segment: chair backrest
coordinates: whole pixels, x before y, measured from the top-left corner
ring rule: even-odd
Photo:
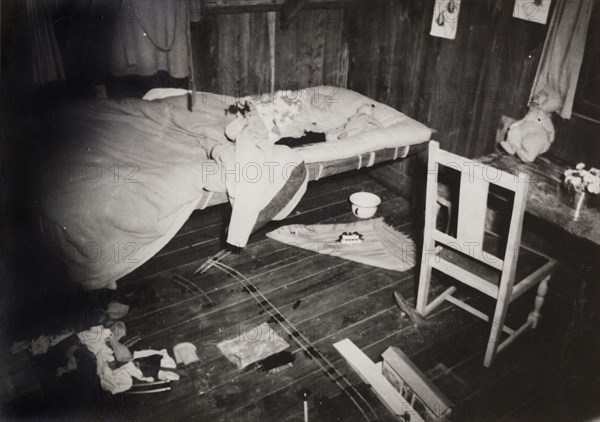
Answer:
[[[528,185],[525,174],[519,173],[515,175],[502,171],[493,167],[440,149],[438,142],[430,141],[429,149],[424,240],[424,246],[432,247],[437,242],[469,256],[502,272],[502,278],[514,279],[521,237],[522,226],[528,191]],[[490,185],[496,185],[514,193],[505,249],[502,257],[484,252],[483,247]],[[455,236],[436,229],[436,207],[440,166],[445,166],[460,173],[460,181],[457,211],[453,205],[453,212],[456,216],[456,227]],[[428,244],[427,239],[432,240]]]

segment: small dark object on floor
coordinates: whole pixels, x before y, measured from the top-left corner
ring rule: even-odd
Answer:
[[[283,351],[272,355],[258,362],[259,367],[263,370],[269,372],[276,372],[277,369],[283,367],[291,366],[295,359],[292,353],[288,351]]]
[[[300,300],[298,300],[294,303],[293,308],[294,310],[298,308],[301,305],[302,301]]]
[[[162,357],[161,355],[152,355],[145,357],[136,359],[136,362],[142,370],[144,376],[149,377],[157,378],[159,369],[160,369],[160,364]]]
[[[298,138],[290,137],[282,137],[274,144],[279,145],[283,145],[287,146],[291,148],[298,147],[303,145],[310,144],[325,142],[326,140],[325,134],[323,133],[309,131],[305,131],[304,135]]]
[[[406,315],[411,322],[414,327],[419,331],[420,327],[427,323],[424,317],[420,314],[398,293],[394,291],[394,298],[397,305],[400,309],[404,315]]]

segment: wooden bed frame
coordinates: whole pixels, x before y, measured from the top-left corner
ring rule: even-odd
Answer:
[[[413,145],[393,148],[386,148],[368,152],[360,155],[343,159],[325,161],[323,162],[305,163],[308,173],[309,181],[317,181],[322,178],[350,171],[358,170],[371,167],[377,164],[404,158],[418,153],[427,149],[428,141],[422,143]],[[202,210],[208,207],[228,202],[227,194],[223,192],[217,192],[205,191],[196,208]]]

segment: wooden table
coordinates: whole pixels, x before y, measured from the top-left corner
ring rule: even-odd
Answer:
[[[576,221],[574,217],[574,207],[560,198],[559,192],[564,170],[573,166],[554,158],[549,158],[545,156],[538,157],[534,163],[523,163],[518,157],[499,152],[494,153],[475,159],[480,162],[513,174],[524,173],[528,175],[527,181],[530,185],[526,212],[531,214],[564,230],[575,237],[589,241],[596,245],[600,245],[600,207],[589,205],[584,208]]]

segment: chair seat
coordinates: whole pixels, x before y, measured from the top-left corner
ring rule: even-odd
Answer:
[[[490,284],[481,288],[475,287],[491,296],[495,296],[500,283],[501,273],[502,272],[468,255],[468,248],[462,253],[451,247],[443,245],[438,248],[436,256],[432,263],[435,269],[435,264],[436,260],[444,260],[478,277]],[[516,270],[514,290],[520,290],[519,285],[520,281],[526,281],[528,277],[540,270],[544,269],[542,276],[547,273],[551,269],[555,262],[554,260],[536,251],[521,245],[519,252],[519,257]],[[498,255],[498,251],[505,248],[498,236],[489,232],[485,232],[484,243],[483,249],[490,254],[490,259]]]

